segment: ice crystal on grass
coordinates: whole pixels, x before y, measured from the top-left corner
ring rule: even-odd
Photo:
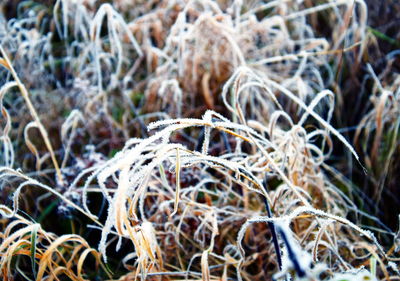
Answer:
[[[399,79],[389,69],[381,73],[365,62],[368,57],[372,40],[366,28],[367,10],[363,0],[301,1],[210,1],[188,0],[134,1],[116,0],[109,3],[81,0],[58,0],[50,6],[23,0],[15,12],[16,19],[0,20],[1,67],[0,74],[0,94],[2,158],[0,172],[2,199],[11,196],[13,209],[0,204],[1,224],[0,265],[3,276],[10,279],[19,274],[30,279],[59,279],[63,274],[74,280],[91,279],[91,274],[83,275],[83,263],[92,253],[97,264],[115,267],[122,280],[166,279],[243,280],[287,279],[303,280],[374,279],[389,278],[397,273],[398,237],[371,214],[357,208],[356,184],[337,170],[344,170],[342,162],[330,156],[343,147],[348,158],[359,161],[351,170],[368,169],[367,180],[375,186],[373,200],[380,201],[397,152],[398,137]],[[345,129],[338,129],[345,99],[340,78],[355,79],[364,63],[367,75],[363,86],[371,84],[372,92],[359,126],[354,127],[354,146]],[[44,226],[52,227],[52,209],[71,211],[67,228],[72,231],[59,237],[43,230]],[[98,251],[91,248],[85,238],[92,239],[92,232],[99,232]],[[31,256],[32,274],[21,257],[14,263],[14,256]],[[396,53],[391,53],[385,58],[393,64]],[[27,214],[42,224],[26,221]],[[393,239],[395,244],[390,248],[385,242]],[[365,101],[360,93],[358,107]],[[348,71],[340,73],[343,63]]]

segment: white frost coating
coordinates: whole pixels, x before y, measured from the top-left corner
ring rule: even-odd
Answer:
[[[363,235],[376,245],[381,253],[385,256],[386,255],[383,249],[377,241],[374,235],[371,231],[362,229],[353,223],[346,219],[335,215],[324,212],[324,211],[305,206],[301,206],[294,210],[290,215],[273,218],[266,217],[264,216],[260,216],[254,217],[245,222],[250,224],[256,222],[274,222],[291,221],[298,216],[303,213],[307,213],[322,217],[328,218],[341,223],[348,226],[352,228],[358,232]]]
[[[117,0],[114,6],[104,3],[97,12],[92,0],[57,0],[54,9],[55,28],[64,39],[73,40],[65,58],[73,76],[72,86],[78,90],[83,102],[89,100],[80,117],[72,113],[63,126],[61,135],[68,154],[70,140],[75,139],[73,129],[77,121],[106,116],[127,139],[138,120],[145,135],[145,120],[166,120],[153,123],[148,127],[159,131],[149,132],[150,138],[128,140],[123,149],[107,162],[102,157],[88,163],[80,159],[75,168],[82,171],[63,195],[82,193],[84,215],[97,219],[89,210],[88,192],[101,192],[108,205],[106,225],[98,228],[103,230],[99,247],[105,259],[109,233],[118,237],[117,251],[125,237],[133,242],[139,257],[132,262],[141,273],[151,267],[157,250],[154,227],[147,220],[154,222],[163,243],[175,238],[176,244],[183,247],[178,238],[185,218],[195,218],[200,226],[195,233],[195,240],[200,243],[200,254],[207,246],[210,250],[204,256],[203,267],[213,266],[215,256],[222,259],[226,267],[235,266],[240,280],[241,264],[248,266],[248,260],[238,258],[245,253],[238,242],[239,249],[228,258],[213,254],[204,233],[217,233],[218,227],[250,218],[239,232],[238,241],[242,240],[247,226],[256,221],[276,223],[289,239],[284,254],[285,271],[294,267],[293,260],[299,260],[301,268],[308,268],[308,258],[303,258],[297,239],[304,249],[325,260],[329,260],[339,243],[350,243],[335,224],[324,230],[326,221],[339,221],[377,243],[372,234],[343,219],[349,210],[358,210],[327,180],[323,162],[330,153],[320,141],[331,143],[329,125],[334,104],[333,93],[324,89],[334,82],[333,71],[327,61],[327,55],[336,54],[335,47],[328,49],[329,43],[339,47],[344,40],[355,48],[364,34],[366,9],[362,0],[353,14],[346,32],[327,39],[315,38],[313,26],[308,24],[305,16],[327,9],[333,10],[330,19],[342,27],[333,29],[334,33],[343,28],[354,1],[333,0],[326,4],[289,0],[270,1],[266,3],[250,3],[241,0],[227,1],[195,0],[175,1],[136,15],[136,9],[150,5],[140,3],[125,14],[116,12],[128,1]],[[30,11],[30,19],[13,23],[9,30],[0,23],[0,35],[7,44],[18,46],[17,57],[35,57],[39,64],[27,58],[33,68],[44,69],[43,63],[48,63],[54,72],[57,61],[51,55],[51,37],[36,40],[39,34],[24,29],[35,23],[35,11]],[[233,122],[213,111],[206,111],[202,119],[181,118],[181,109],[194,109],[184,102],[199,100],[198,84],[212,92],[214,98],[222,98],[218,95],[223,85],[222,99],[232,114]],[[160,98],[154,106],[167,105],[173,95],[174,101],[165,112],[129,115],[129,108],[135,108],[131,94],[136,95],[136,88]],[[204,130],[204,142],[195,139],[190,133],[184,142],[187,146],[171,143],[175,131],[198,126]],[[124,99],[131,107],[125,106],[121,123],[107,112],[118,104],[120,88]],[[287,225],[295,218],[313,222],[294,236]],[[10,119],[7,113],[3,113],[7,119],[4,137],[5,160],[11,167],[12,143],[5,138]],[[252,218],[264,210],[260,194],[270,201],[275,217],[271,219],[261,216]],[[14,212],[18,210],[18,198],[23,187],[39,184],[25,177],[14,196]],[[314,194],[320,194],[328,214],[310,207]],[[323,121],[321,128],[307,128],[306,120],[311,116]],[[174,202],[174,195],[181,200],[176,215],[167,219]],[[217,144],[210,141],[211,132],[229,137]],[[174,180],[180,174],[183,190],[174,192]],[[262,184],[275,183],[275,177],[280,183],[267,194]],[[352,263],[334,257],[333,261],[344,267]],[[11,211],[0,205],[0,214],[8,216]],[[47,45],[42,51],[30,46],[38,43]],[[173,15],[167,25],[161,17],[165,15]],[[134,13],[134,20],[126,24],[122,17],[131,18]],[[201,146],[201,152],[191,150],[192,145]],[[284,208],[295,211],[283,217]],[[142,82],[142,71],[151,74]],[[138,46],[134,38],[137,33],[142,45]],[[200,192],[207,203],[198,202]],[[295,251],[291,260],[288,253],[289,248]],[[169,120],[175,111],[179,119]],[[86,178],[83,188],[76,186]],[[309,207],[296,208],[301,202]],[[23,40],[10,40],[15,35]],[[313,214],[298,218],[301,213]],[[173,138],[173,142],[180,142],[181,138]],[[204,73],[211,76],[203,81]],[[124,261],[134,258],[132,253]],[[50,192],[50,187],[39,186]],[[286,90],[278,89],[273,82]],[[0,179],[10,175],[1,174]],[[178,220],[178,230],[174,231]]]
[[[298,269],[306,275],[300,277],[311,277],[311,271],[312,260],[311,255],[307,252],[301,249],[298,243],[293,236],[292,232],[289,227],[289,222],[279,222],[275,224],[275,225],[279,232],[281,238],[284,242],[282,257],[282,268],[281,272],[275,275],[274,278],[280,278],[277,276],[285,276],[287,272]]]
[[[353,272],[349,272],[340,274],[335,274],[333,278],[330,279],[330,281],[341,281],[345,280],[358,281],[366,281],[364,280],[378,281],[378,279],[365,269],[361,269],[361,270]]]

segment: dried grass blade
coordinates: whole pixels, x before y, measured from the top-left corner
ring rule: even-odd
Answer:
[[[172,214],[169,216],[172,216],[176,214],[178,210],[179,199],[180,187],[180,168],[181,164],[180,157],[180,152],[178,147],[176,150],[176,163],[175,167],[176,177],[176,190],[174,206],[174,210]]]
[[[5,51],[0,44],[0,51],[3,57],[1,64],[5,66],[11,73],[14,79],[17,84],[29,110],[31,115],[38,126],[40,132],[42,136],[46,146],[50,154],[54,167],[56,171],[57,178],[60,184],[62,185],[64,181],[53,149],[49,138],[46,130],[40,120],[39,116],[36,111],[29,97],[29,94],[25,86],[21,81],[18,76],[9,59]]]
[[[208,252],[207,250],[203,252],[201,257],[201,261],[202,279],[204,281],[210,281],[210,273],[208,261]]]

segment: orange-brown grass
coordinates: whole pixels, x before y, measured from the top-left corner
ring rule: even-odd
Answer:
[[[91,255],[95,258],[95,266],[99,269],[101,261],[100,253],[95,249],[91,248],[85,240],[78,235],[72,234],[66,234],[59,237],[52,233],[47,232],[41,228],[40,224],[35,223],[15,214],[5,206],[1,204],[0,209],[2,216],[9,217],[4,230],[1,234],[0,257],[1,255],[0,264],[3,280],[14,280],[14,271],[17,270],[21,273],[23,277],[28,278],[19,267],[18,262],[23,256],[27,257],[31,260],[32,272],[28,275],[33,275],[33,279],[38,280],[57,280],[62,275],[67,276],[72,280],[83,280],[84,271],[83,266],[88,256]]]
[[[393,85],[380,85],[385,76],[377,77],[370,66],[369,71],[374,83],[370,110],[359,125],[355,138],[356,149],[334,125],[335,102],[343,103],[337,77],[344,60],[360,66],[369,42],[366,23],[368,11],[363,0],[308,1],[278,0],[269,2],[192,0],[128,1],[119,0],[107,2],[57,0],[51,7],[24,0],[15,20],[0,18],[1,69],[0,107],[2,115],[2,165],[0,175],[2,191],[0,256],[2,275],[7,281],[19,277],[40,280],[83,280],[94,277],[127,280],[365,280],[395,280],[398,273],[399,236],[392,231],[360,225],[360,217],[375,221],[375,217],[360,210],[352,199],[352,183],[330,162],[335,143],[340,143],[351,156],[359,169],[368,171],[375,184],[374,200],[379,201],[397,143],[398,117],[398,77],[393,79]],[[49,202],[48,195],[58,197],[57,215],[69,215],[71,221],[83,222],[83,232],[72,231],[59,236],[45,231],[37,220],[38,202]],[[394,130],[388,150],[382,145],[389,130]],[[323,30],[327,37],[317,36],[321,16],[326,23]],[[94,256],[96,268],[84,267],[88,255]],[[32,261],[21,268],[19,255],[29,257]],[[33,188],[38,188],[47,195],[37,197]],[[112,277],[104,262],[116,271]],[[88,243],[99,244],[94,250]],[[84,233],[90,231],[96,238]]]

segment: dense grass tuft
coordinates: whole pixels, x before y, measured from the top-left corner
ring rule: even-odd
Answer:
[[[399,42],[396,34],[375,26],[376,12],[363,0],[302,1],[288,0],[263,1],[215,0],[90,1],[86,0],[22,1],[0,3],[0,108],[1,112],[0,193],[0,269],[3,280],[365,280],[397,280],[399,275],[400,247],[397,197],[398,189],[400,78],[396,64]]]

